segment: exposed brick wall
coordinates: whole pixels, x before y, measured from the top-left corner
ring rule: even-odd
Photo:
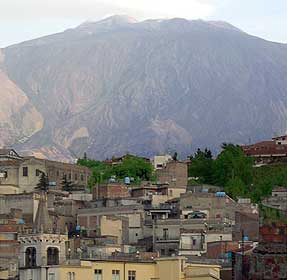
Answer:
[[[244,236],[248,236],[249,240],[255,241],[259,241],[259,216],[258,214],[254,214],[239,212],[235,212],[235,225],[233,233],[233,239],[238,241],[242,239],[242,231],[244,232]]]
[[[106,184],[108,185],[103,185],[95,186],[93,189],[93,198],[94,200],[99,199],[104,199],[108,198],[111,199],[115,198],[128,197],[129,195],[129,193],[127,188],[125,185],[117,184]]]
[[[220,257],[223,254],[237,250],[239,246],[237,241],[219,241],[217,242],[211,242],[207,243],[207,257],[209,258],[216,259]]]
[[[186,163],[176,161],[172,161],[167,163],[166,167],[162,169],[157,171],[158,179],[159,183],[164,183],[168,182],[170,187],[187,187],[188,174],[187,165]]]
[[[87,228],[88,226],[88,217],[86,216],[79,216],[78,219],[78,224],[81,226],[83,226]]]

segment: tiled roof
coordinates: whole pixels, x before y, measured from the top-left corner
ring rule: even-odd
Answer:
[[[282,145],[276,144],[276,142],[271,140],[269,141],[264,141],[256,143],[251,145],[247,145],[241,146],[246,155],[253,156],[258,156],[263,155],[261,156],[268,155],[275,155],[273,156],[280,155],[287,155],[287,145],[285,144],[280,144]]]
[[[270,254],[287,254],[287,246],[286,248],[285,244],[273,244],[267,243],[265,244],[263,243],[256,247],[254,251],[255,253]]]

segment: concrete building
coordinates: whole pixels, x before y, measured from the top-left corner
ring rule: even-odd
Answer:
[[[186,256],[201,256],[207,254],[207,248],[209,243],[217,241],[232,241],[232,232],[230,228],[222,228],[224,229],[212,230],[187,230],[185,229],[181,230],[179,250],[179,255]]]
[[[186,192],[188,180],[188,175],[187,164],[183,162],[177,161],[169,161],[164,168],[157,170],[157,180],[159,184],[167,184],[168,186],[169,195],[175,197],[179,197],[180,195],[181,194]]]
[[[101,233],[101,222],[103,222],[111,224],[113,219],[119,223],[118,225],[119,227],[121,223],[120,231],[121,230],[123,234],[127,230],[128,234],[124,235],[128,240],[129,244],[134,244],[138,242],[138,240],[143,238],[143,225],[145,213],[142,205],[135,204],[131,205],[121,206],[95,208],[79,209],[78,216],[78,225],[87,229],[88,236],[94,236],[95,232]],[[128,222],[126,224],[125,220],[121,219],[122,217],[127,219]],[[107,218],[101,218],[105,216]]]
[[[272,191],[272,195],[269,197],[265,198],[262,202],[263,205],[268,207],[280,210],[285,211],[287,210],[287,188],[283,187],[275,187]]]
[[[190,255],[200,255],[206,252],[207,248],[207,243],[210,242],[222,240],[232,240],[232,228],[227,224],[219,223],[215,220],[197,219],[168,219],[164,220],[160,220],[154,221],[152,227],[153,243],[154,251],[158,252],[163,256],[175,254]]]
[[[154,168],[157,170],[165,168],[165,167],[167,164],[169,162],[173,160],[171,155],[165,154],[167,155],[160,155],[154,156],[153,160],[152,161]]]
[[[198,211],[206,214],[206,218],[213,220],[215,219],[224,222],[230,222],[234,224],[235,218],[235,212],[241,210],[245,212],[252,213],[258,213],[257,205],[250,203],[238,203],[230,197],[223,192],[213,193],[204,193],[206,192],[196,193],[189,192],[181,195],[180,200],[180,208],[182,212],[182,217],[187,217],[191,213]]]

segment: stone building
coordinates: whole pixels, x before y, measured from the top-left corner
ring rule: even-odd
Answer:
[[[40,200],[32,232],[23,232],[18,235],[18,241],[20,245],[19,267],[20,269],[20,279],[26,280],[27,279],[34,280],[51,279],[48,270],[50,266],[59,265],[64,263],[66,259],[66,243],[68,239],[67,235],[58,231],[53,231],[53,226],[48,212],[47,203],[47,198],[45,194],[42,194]]]
[[[88,168],[73,164],[53,161],[31,157],[20,158],[14,157],[12,158],[6,158],[0,161],[0,194],[30,192],[34,190],[42,173],[48,175],[50,187],[54,189],[61,189],[61,183],[64,176],[75,185],[86,188],[90,171]]]

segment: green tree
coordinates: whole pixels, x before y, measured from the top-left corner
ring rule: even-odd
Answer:
[[[250,157],[246,157],[244,153],[240,147],[232,144],[222,144],[222,151],[219,155],[216,160],[216,173],[217,181],[219,184],[224,186],[230,179],[234,179],[236,177],[240,178],[245,184],[251,184],[253,175],[253,161]]]
[[[200,183],[207,184],[213,184],[215,183],[215,179],[214,174],[215,174],[214,165],[214,161],[212,157],[212,154],[210,150],[206,149],[203,151],[200,149],[198,149],[194,156],[190,156],[191,162],[191,163],[189,167],[188,173],[190,177],[197,177],[199,178],[198,182]]]
[[[231,197],[235,198],[248,195],[248,191],[246,186],[242,180],[240,178],[236,177],[228,180],[224,188],[225,192],[227,192]]]
[[[247,194],[251,185],[253,181],[253,162],[252,158],[247,157],[239,146],[231,144],[224,143],[222,146],[222,152],[220,153],[215,161],[215,172],[216,184],[225,187],[227,192],[233,197],[235,198],[234,194],[235,195],[243,195]],[[238,183],[238,186],[235,185]]]
[[[67,180],[67,176],[65,175],[64,175],[61,183],[62,187],[63,190],[69,192],[72,190],[73,186],[73,185],[71,181]]]
[[[92,174],[88,182],[88,187],[92,188],[95,184],[104,182],[113,176],[115,176],[117,180],[121,180],[127,177],[134,177],[135,183],[139,183],[142,180],[155,180],[155,175],[153,171],[153,167],[151,163],[146,161],[142,158],[131,155],[126,155],[123,160],[120,164],[112,165],[106,164],[103,162],[92,160],[86,159],[79,159],[77,164],[91,168]]]
[[[43,171],[40,176],[39,182],[38,183],[36,187],[37,190],[40,190],[46,192],[48,191],[49,183],[48,176],[46,176],[46,175]]]

